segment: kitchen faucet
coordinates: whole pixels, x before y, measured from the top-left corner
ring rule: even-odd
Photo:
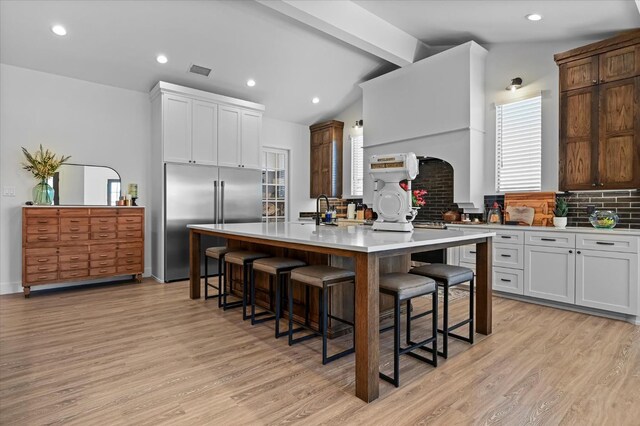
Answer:
[[[319,203],[321,198],[324,198],[325,201],[327,206],[327,210],[329,207],[329,202],[328,197],[324,194],[320,194],[316,199],[316,214],[315,221],[316,225],[320,225],[320,210]]]

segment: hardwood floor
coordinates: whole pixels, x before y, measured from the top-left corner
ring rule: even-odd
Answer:
[[[401,358],[401,389],[381,381],[380,399],[368,405],[354,396],[354,355],[322,367],[320,338],[289,347],[284,338],[275,341],[271,322],[251,327],[238,310],[219,311],[216,300],[189,300],[187,283],[160,284],[147,280],[142,284],[118,284],[32,293],[28,300],[19,295],[0,296],[0,424],[149,424],[275,424],[282,423],[399,425],[403,424],[556,425],[638,425],[640,417],[640,326],[494,297],[494,335],[479,338],[474,346],[452,340],[449,360],[441,360],[437,369],[406,356]],[[391,369],[391,332],[381,336],[381,361],[386,372]],[[466,297],[453,302],[454,320],[467,309]],[[329,345],[348,345],[349,336],[344,336]]]

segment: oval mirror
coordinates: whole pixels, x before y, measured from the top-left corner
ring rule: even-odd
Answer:
[[[115,206],[121,194],[121,178],[118,172],[109,167],[103,166],[75,164],[63,164],[58,170],[53,177],[54,199],[54,205],[86,205],[103,206],[110,205]]]

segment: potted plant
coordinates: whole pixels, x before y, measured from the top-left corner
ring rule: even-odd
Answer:
[[[53,204],[54,194],[54,190],[48,183],[48,179],[54,175],[60,166],[70,158],[70,156],[60,156],[58,159],[55,154],[48,149],[45,150],[40,144],[40,149],[33,154],[29,153],[26,148],[21,147],[27,161],[22,163],[23,169],[32,173],[40,182],[34,187],[32,195],[34,204],[39,205],[49,205]]]
[[[567,222],[568,206],[566,200],[563,198],[556,198],[556,206],[554,210],[554,214],[553,223],[556,228],[562,229],[566,228]]]

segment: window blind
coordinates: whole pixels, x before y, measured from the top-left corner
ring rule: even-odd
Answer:
[[[356,195],[363,196],[363,174],[364,170],[363,157],[363,138],[362,134],[357,136],[351,136],[351,195]]]
[[[541,191],[541,95],[531,98],[496,106],[496,188],[498,192],[525,191]]]

